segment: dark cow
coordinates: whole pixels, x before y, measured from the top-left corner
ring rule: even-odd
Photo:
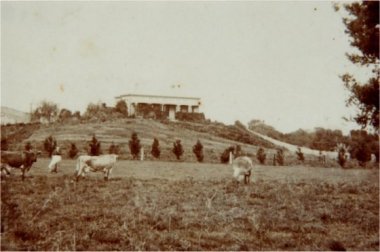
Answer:
[[[1,151],[1,171],[2,173],[4,169],[8,175],[9,173],[10,175],[10,167],[14,168],[18,168],[21,169],[22,173],[22,178],[24,181],[25,173],[32,167],[33,163],[37,161],[37,154],[32,151]]]

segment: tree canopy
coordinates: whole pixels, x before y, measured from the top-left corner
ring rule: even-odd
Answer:
[[[346,101],[346,106],[353,106],[357,107],[359,111],[353,119],[364,128],[371,127],[378,132],[379,128],[379,80],[380,76],[379,61],[379,1],[364,1],[344,5],[349,15],[342,19],[346,27],[346,32],[350,38],[351,45],[359,50],[359,52],[347,54],[350,61],[361,66],[366,67],[371,69],[373,74],[365,83],[360,83],[354,76],[349,73],[344,74],[342,78],[345,86],[350,93],[350,95]]]

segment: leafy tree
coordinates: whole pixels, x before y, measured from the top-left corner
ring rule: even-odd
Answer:
[[[177,140],[173,143],[173,147],[172,151],[175,155],[177,159],[178,160],[179,160],[181,156],[182,156],[184,152],[181,142],[181,140],[177,139],[179,140]]]
[[[75,158],[79,151],[74,143],[71,143],[71,146],[69,150],[69,154],[68,152],[70,158],[73,159]]]
[[[304,155],[300,147],[298,147],[296,152],[297,158],[299,161],[304,162],[305,160]]]
[[[256,155],[258,160],[260,163],[261,164],[265,164],[266,156],[265,150],[264,149],[260,147],[257,151]]]
[[[129,146],[131,154],[133,158],[134,159],[138,159],[138,156],[140,152],[141,147],[139,138],[138,137],[136,132],[133,132],[129,141]]]
[[[90,153],[88,153],[92,156],[99,156],[101,153],[101,145],[99,141],[97,139],[95,135],[96,134],[94,134],[91,141],[89,145],[90,149]]]
[[[49,157],[51,157],[53,152],[57,146],[57,142],[55,138],[51,135],[45,139],[44,142],[44,150],[48,153]]]
[[[367,131],[361,130],[351,130],[350,135],[349,150],[351,157],[358,160],[360,165],[364,167],[365,163],[371,160],[371,153],[377,153],[377,158],[378,160],[379,144],[378,146],[379,143],[377,135],[371,135],[366,132]]]
[[[350,41],[352,46],[360,50],[358,53],[347,54],[350,61],[357,64],[372,70],[373,76],[364,83],[360,83],[353,75],[346,73],[341,77],[345,86],[350,93],[349,97],[346,101],[347,106],[353,105],[359,109],[358,113],[353,119],[364,128],[370,126],[377,131],[379,130],[379,81],[380,77],[379,60],[379,1],[364,1],[362,2],[357,2],[344,5],[345,8],[349,15],[343,19],[346,28],[346,32],[350,37]]]
[[[198,161],[199,162],[203,162],[204,157],[203,150],[203,146],[200,141],[199,139],[196,144],[193,147],[193,152],[195,155]]]
[[[159,158],[160,156],[160,151],[159,142],[157,138],[154,138],[152,146],[151,153],[155,158]]]
[[[276,158],[276,162],[278,165],[283,166],[284,164],[284,153],[282,149],[278,149],[277,151]]]
[[[42,118],[46,119],[49,123],[57,117],[59,109],[58,108],[57,104],[47,101],[43,101],[32,113],[32,120],[39,120]]]
[[[124,100],[120,100],[116,103],[115,110],[118,112],[126,116],[128,116],[128,110],[126,102]]]

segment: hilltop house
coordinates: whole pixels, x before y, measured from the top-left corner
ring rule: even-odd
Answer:
[[[167,96],[153,95],[131,94],[127,94],[125,95],[118,96],[114,98],[118,100],[123,100],[126,102],[129,116],[142,116],[163,117],[168,118],[171,120],[176,120],[176,114],[180,112],[183,113],[199,113],[199,108],[201,105],[201,99],[194,97],[187,97]]]

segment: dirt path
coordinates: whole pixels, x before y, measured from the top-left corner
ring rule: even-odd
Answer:
[[[298,148],[298,146],[283,142],[272,138],[267,136],[248,129],[248,131],[255,135],[260,137],[278,146],[286,148],[290,151],[292,152],[296,152]],[[301,147],[302,152],[305,154],[319,156],[319,151],[304,147]],[[323,151],[323,154],[330,158],[335,158],[337,157],[337,153],[335,152],[327,151]]]

